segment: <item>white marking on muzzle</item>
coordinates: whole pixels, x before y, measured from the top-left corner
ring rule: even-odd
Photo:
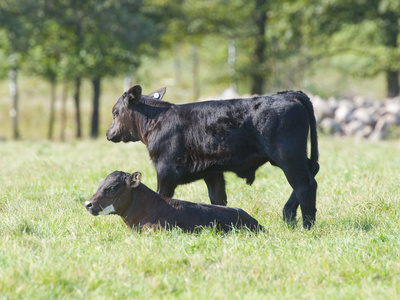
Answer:
[[[115,212],[115,209],[113,205],[112,204],[106,207],[101,211],[98,213],[101,215],[107,215],[111,213]]]

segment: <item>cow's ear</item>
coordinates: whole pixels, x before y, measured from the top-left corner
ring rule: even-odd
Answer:
[[[139,103],[141,99],[142,93],[142,89],[140,85],[135,85],[128,90],[126,97],[127,103],[128,101],[128,105],[135,105]]]
[[[141,178],[142,174],[139,172],[135,172],[129,175],[127,182],[128,188],[136,188],[140,183]]]
[[[166,87],[162,87],[164,88],[161,88],[147,95],[150,97],[156,100],[162,100],[162,99],[166,92]]]

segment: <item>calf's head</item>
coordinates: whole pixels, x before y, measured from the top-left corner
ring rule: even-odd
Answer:
[[[122,214],[130,204],[132,200],[131,197],[131,190],[140,184],[141,176],[141,172],[135,172],[131,174],[119,171],[115,171],[107,176],[100,184],[98,190],[91,198],[91,199],[85,202],[86,209],[93,215],[96,216],[100,214],[104,215],[111,214]]]
[[[115,142],[121,142],[138,141],[140,140],[140,136],[137,117],[135,119],[135,108],[139,103],[145,99],[161,100],[166,91],[165,87],[159,89],[147,95],[142,95],[142,89],[140,85],[135,85],[122,95],[112,109],[113,119],[112,123],[106,134],[108,140]]]

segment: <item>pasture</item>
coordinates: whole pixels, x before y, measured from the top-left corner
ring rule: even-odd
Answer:
[[[309,231],[302,229],[301,222],[293,229],[282,222],[281,212],[291,190],[281,170],[267,164],[259,169],[253,187],[246,186],[245,181],[230,174],[226,174],[228,206],[241,207],[261,222],[268,231],[257,235],[244,231],[233,231],[223,236],[207,229],[197,234],[187,234],[178,230],[136,233],[128,230],[119,216],[92,216],[86,211],[83,203],[93,195],[101,181],[114,170],[143,172],[142,182],[152,189],[156,189],[156,175],[142,143],[114,144],[103,138],[95,141],[89,140],[60,143],[42,141],[0,142],[0,299],[45,299],[56,298],[79,299],[123,299],[129,298],[152,299],[352,299],[399,299],[400,292],[400,141],[390,141],[378,143],[357,142],[350,140],[320,138],[320,171],[316,178],[318,182],[316,226]],[[207,190],[203,181],[177,188],[174,198],[197,202],[208,202]]]

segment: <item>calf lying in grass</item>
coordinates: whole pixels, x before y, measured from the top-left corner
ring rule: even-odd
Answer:
[[[115,171],[107,176],[101,183],[96,193],[85,204],[86,208],[91,214],[95,216],[99,215],[116,214],[122,217],[127,226],[131,228],[134,227],[140,230],[142,227],[170,229],[175,226],[180,228],[185,231],[192,232],[206,226],[214,226],[219,230],[225,232],[229,231],[234,227],[238,228],[245,227],[253,231],[262,229],[257,221],[241,209],[222,206],[188,202],[169,198],[156,193],[140,182],[141,178],[141,172],[135,172],[131,174],[118,171]]]

